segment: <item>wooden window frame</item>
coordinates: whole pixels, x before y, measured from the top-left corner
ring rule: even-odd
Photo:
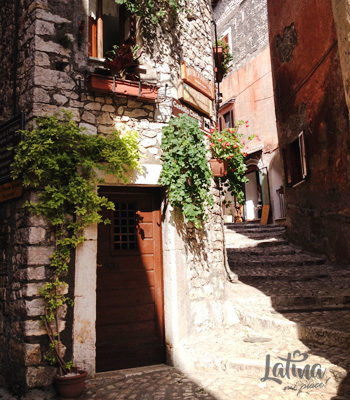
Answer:
[[[295,140],[286,146],[282,149],[284,164],[286,183],[288,187],[294,187],[307,179],[308,173],[306,152],[305,135],[303,131],[302,131]]]
[[[220,131],[221,131],[226,128],[233,128],[234,126],[234,110],[233,105],[231,108],[227,109],[224,108],[225,112],[221,111],[219,113],[219,127]],[[230,126],[226,126],[225,118],[224,118],[229,112],[230,114]]]
[[[89,57],[104,59],[103,27],[103,0],[96,0],[97,6],[97,10],[96,21],[89,15],[88,19],[89,23],[88,30],[88,53]],[[124,42],[128,39],[135,44],[136,40],[136,36],[135,31],[136,23],[135,16],[130,17],[130,37],[126,39],[124,30],[125,26],[124,24],[126,19],[126,11],[124,7],[120,5],[120,21],[122,22],[120,25],[120,37],[123,37],[122,42]]]

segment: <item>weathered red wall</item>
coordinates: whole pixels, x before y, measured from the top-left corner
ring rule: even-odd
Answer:
[[[347,174],[347,158],[349,154],[349,134],[348,113],[345,101],[337,44],[331,2],[315,0],[268,0],[268,9],[269,29],[277,124],[279,139],[281,147],[293,141],[303,129],[306,135],[307,157],[309,175],[305,181],[296,187],[286,189],[287,217],[288,233],[291,239],[312,249],[326,252],[328,256],[340,262],[350,261],[350,213],[349,178]],[[284,28],[290,27],[293,22],[295,27],[296,37],[287,43],[286,38],[288,34]],[[278,34],[282,39],[282,45],[278,45]]]

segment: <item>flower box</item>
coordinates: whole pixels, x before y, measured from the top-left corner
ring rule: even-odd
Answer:
[[[152,85],[134,81],[125,80],[114,78],[110,76],[106,76],[95,74],[90,74],[87,79],[88,89],[98,92],[113,93],[121,95],[137,97],[145,100],[152,101],[157,100],[159,87]]]

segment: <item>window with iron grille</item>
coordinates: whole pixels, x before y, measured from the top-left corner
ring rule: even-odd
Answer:
[[[114,233],[113,237],[114,243],[114,250],[137,250],[136,223],[136,207],[134,203],[115,203],[115,207],[113,225]]]

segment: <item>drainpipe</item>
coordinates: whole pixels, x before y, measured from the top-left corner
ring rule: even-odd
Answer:
[[[231,283],[237,282],[238,276],[231,271],[229,267],[227,253],[226,248],[226,244],[224,226],[224,222],[222,196],[222,188],[221,179],[219,178],[217,182],[217,188],[219,192],[220,206],[220,213],[222,222],[221,224],[222,228],[223,242],[223,250],[224,266],[227,280]],[[219,110],[220,88],[220,84],[221,83],[217,82],[216,105],[216,121],[218,127]],[[212,22],[214,26],[214,32],[216,51],[215,55],[216,61],[217,66],[219,62],[218,54],[217,31],[217,27],[216,23],[213,18]],[[216,72],[215,77],[216,79]]]
[[[216,23],[213,18],[212,22],[214,26],[214,30],[215,44],[216,49],[215,58],[216,64],[217,66],[219,62],[218,53],[217,27]],[[216,115],[217,125],[218,125],[219,112],[219,108],[220,90],[220,84],[221,83],[217,82],[216,105]],[[215,72],[215,79],[217,75]]]

